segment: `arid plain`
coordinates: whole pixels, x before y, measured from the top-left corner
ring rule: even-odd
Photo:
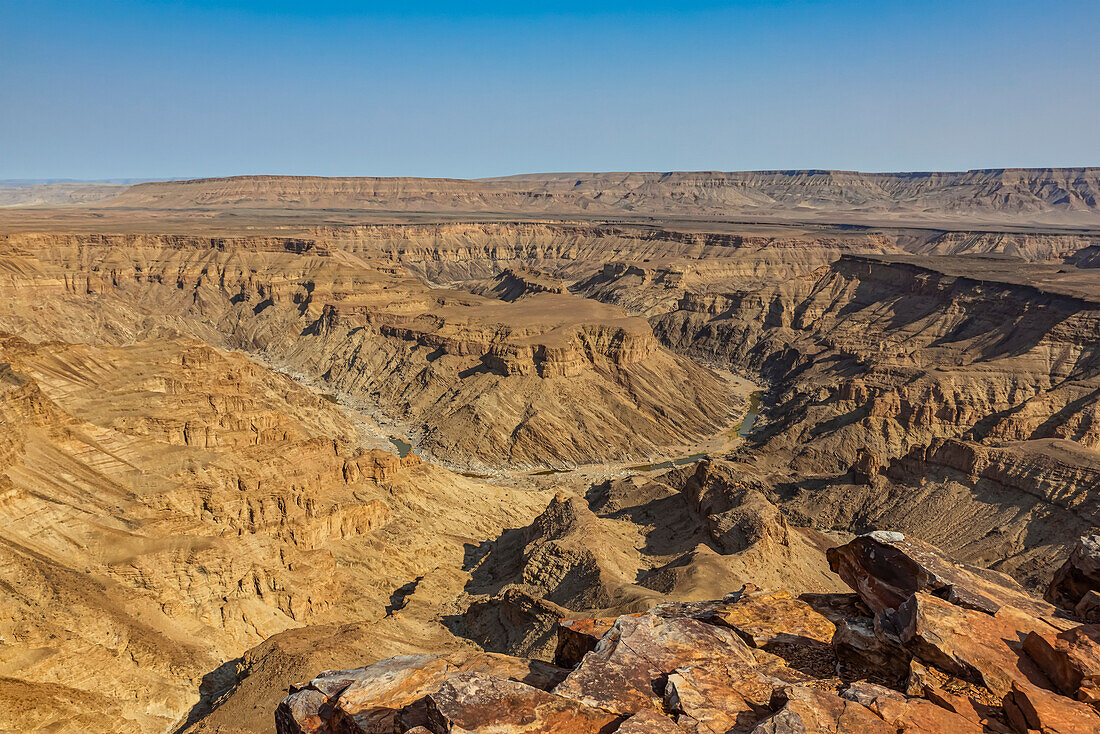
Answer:
[[[1098,732],[1100,725],[1100,207],[1100,168],[888,174],[825,171],[551,174],[476,180],[249,176],[123,185],[66,184],[0,187],[0,732],[463,732]]]

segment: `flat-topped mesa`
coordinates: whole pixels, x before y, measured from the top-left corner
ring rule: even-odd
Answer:
[[[999,297],[1012,296],[1038,299],[1037,306],[1043,308],[1058,308],[1073,311],[1100,309],[1100,277],[1090,268],[1079,269],[1061,264],[1032,263],[1022,268],[1024,261],[1016,257],[994,253],[947,256],[896,254],[844,254],[835,262],[834,269],[838,274],[856,278],[865,283],[880,283],[895,290],[900,285],[899,277],[905,280],[906,287],[914,283],[918,287],[915,293],[923,297],[945,297],[947,289],[955,287],[959,290],[981,286],[989,290],[979,296],[991,302]]]
[[[863,173],[851,171],[635,172],[536,174],[477,180],[409,178],[329,178],[306,176],[246,176],[139,184],[100,204],[105,207],[161,209],[212,209],[232,206],[249,209],[339,209],[400,211],[478,211],[526,213],[567,212],[582,213],[667,213],[796,212],[804,217],[817,211],[881,216],[907,214],[914,218],[990,215],[1023,219],[1045,214],[1056,218],[1092,220],[1097,210],[1100,174],[1097,168],[1064,169],[996,169],[959,172]]]
[[[464,303],[449,303],[431,313],[380,325],[378,330],[384,335],[412,341],[450,355],[479,357],[486,367],[505,376],[534,375],[541,377],[574,377],[591,368],[606,370],[622,368],[647,359],[661,348],[646,320],[627,316],[618,308],[562,294],[544,292],[530,295],[511,304],[469,299]]]
[[[153,249],[176,250],[215,250],[221,252],[261,252],[327,255],[331,254],[326,243],[310,237],[250,236],[209,236],[186,234],[167,234],[45,233],[29,232],[0,235],[0,242],[18,251],[79,249],[84,248],[117,248],[123,251],[137,251]]]

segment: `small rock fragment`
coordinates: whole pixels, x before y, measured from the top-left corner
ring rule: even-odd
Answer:
[[[605,731],[621,718],[616,714],[588,706],[578,701],[546,692],[518,682],[475,673],[453,676],[427,698],[427,727],[437,734],[459,731],[478,732],[482,734],[520,734],[524,732],[536,732],[540,734],[597,734]]]

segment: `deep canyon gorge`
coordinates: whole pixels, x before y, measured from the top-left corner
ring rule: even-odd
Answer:
[[[1100,732],[1100,170],[1084,167],[887,175],[838,172],[551,174],[475,180],[250,176],[90,187],[60,185],[4,189],[0,205],[0,694],[0,731],[137,733],[550,731],[633,732]]]

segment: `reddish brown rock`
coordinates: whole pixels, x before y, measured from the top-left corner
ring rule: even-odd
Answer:
[[[1003,695],[1010,690],[1014,682],[1044,682],[1041,674],[1029,660],[1018,655],[1019,641],[1029,630],[1020,624],[1027,622],[1017,616],[1005,618],[959,607],[926,593],[917,593],[900,606],[894,618],[903,644],[920,660],[966,680],[984,685],[996,694]],[[1036,620],[1031,620],[1032,626],[1044,626]]]
[[[959,606],[995,615],[1001,606],[1010,605],[1036,616],[1052,613],[1052,607],[1030,597],[1011,577],[994,571],[952,562],[927,543],[894,532],[876,531],[856,538],[845,545],[829,549],[826,553],[830,566],[874,612],[892,612],[916,592],[921,591],[936,595]]]
[[[1003,700],[984,687],[956,678],[934,668],[929,668],[914,660],[910,664],[910,672],[906,687],[906,694],[922,697],[937,705],[974,722],[982,723],[991,721]]]
[[[799,595],[799,599],[807,603],[817,612],[835,624],[846,619],[865,617],[871,617],[872,613],[856,593],[806,593]]]
[[[804,601],[794,598],[786,591],[775,591],[744,596],[735,603],[724,605],[704,619],[708,622],[721,624],[735,630],[751,646],[761,648],[776,639],[803,638],[829,644],[836,630],[835,625]]]
[[[615,732],[615,734],[690,734],[689,730],[682,727],[667,716],[648,709],[644,709],[629,717]]]
[[[1005,701],[1005,711],[1014,729],[1022,734],[1032,730],[1040,731],[1044,734],[1097,734],[1100,730],[1100,717],[1091,706],[1068,699],[1051,692],[1026,683],[1015,684]]]
[[[1088,624],[1054,635],[1046,635],[1035,632],[1030,632],[1023,642],[1023,648],[1058,689],[1067,696],[1076,697],[1083,684],[1091,688],[1100,684],[1100,625]]]
[[[1077,695],[1077,699],[1083,703],[1090,705],[1095,709],[1100,711],[1100,686],[1094,685],[1082,685]]]
[[[831,642],[840,664],[843,677],[847,680],[872,679],[893,684],[897,684],[908,676],[911,656],[897,640],[876,631],[873,619],[858,617],[839,621]]]
[[[767,707],[774,689],[756,670],[748,669],[736,672],[726,668],[712,668],[691,665],[680,668],[669,675],[665,690],[665,704],[668,711],[676,715],[678,723],[688,731],[706,734],[713,732],[746,732],[771,712]]]
[[[592,706],[601,707],[623,714],[633,713],[643,708],[661,709],[660,699],[655,691],[655,684],[677,668],[688,664],[744,667],[756,664],[751,650],[734,632],[693,619],[664,619],[651,614],[620,617],[598,645],[565,680],[554,689],[556,693],[573,698]]]
[[[1075,605],[1074,610],[1079,619],[1087,623],[1100,623],[1100,593],[1094,590],[1089,590]]]
[[[769,652],[784,660],[789,667],[821,677],[828,677],[834,674],[837,662],[835,652],[830,643],[835,631],[834,624],[804,601],[794,598],[786,591],[747,594],[723,604],[700,616],[704,621],[732,629],[752,647]]]
[[[752,730],[752,734],[898,734],[895,727],[888,724],[864,706],[831,693],[807,687],[799,686],[782,689],[775,697],[774,706],[782,706],[774,715],[760,723]]]
[[[325,672],[306,684],[296,686],[275,712],[278,734],[294,734],[310,732],[341,731],[357,734],[386,734],[424,723],[425,709],[422,699],[454,675],[465,672],[487,674],[523,682],[539,688],[549,688],[562,679],[565,671],[545,663],[489,653],[456,653],[447,655],[410,655],[394,657],[359,669]]]
[[[321,715],[320,710],[329,700],[328,696],[317,690],[308,689],[294,692],[284,700],[277,709],[275,715],[277,731],[281,734],[320,734],[327,730],[327,719]]]
[[[482,734],[520,734],[524,732],[537,732],[541,734],[595,734],[611,730],[621,716],[518,682],[480,674],[463,673],[448,679],[438,690],[427,696],[427,727],[437,734],[466,731]]]
[[[557,644],[554,656],[554,663],[565,668],[571,668],[579,664],[584,655],[594,649],[605,633],[611,629],[618,617],[602,617],[582,619],[560,619],[557,628]]]
[[[1085,601],[1084,612],[1091,614],[1097,607],[1095,602],[1085,600],[1091,591],[1100,594],[1100,533],[1079,538],[1064,565],[1056,571],[1045,594],[1046,600],[1059,606],[1076,612],[1079,604]],[[1089,619],[1085,621],[1100,621],[1100,619]]]
[[[953,734],[982,734],[984,728],[981,724],[921,698],[909,697],[899,692],[869,682],[855,682],[841,694],[844,698],[861,704],[895,727],[899,734],[942,734],[946,732]]]

